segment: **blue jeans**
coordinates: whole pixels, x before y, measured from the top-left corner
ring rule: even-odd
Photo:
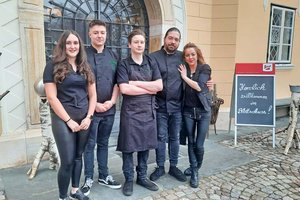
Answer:
[[[122,168],[124,176],[126,181],[133,181],[134,175],[133,152],[129,153],[122,152],[123,165]],[[143,151],[137,152],[137,160],[138,164],[136,168],[137,175],[137,179],[145,179],[147,176],[147,162],[149,155],[149,150],[145,150],[147,151]]]
[[[90,133],[84,154],[84,173],[86,178],[90,178],[93,179],[94,169],[94,151],[96,143],[97,143],[97,156],[98,168],[99,178],[104,179],[108,176],[108,149],[109,137],[110,137],[114,121],[114,115],[108,115],[110,116],[99,117],[95,116],[92,122],[90,129]]]
[[[208,112],[203,109],[200,109],[195,112],[194,109],[191,113],[191,110],[184,110],[183,117],[184,124],[187,132],[188,134],[188,151],[190,166],[192,168],[200,168],[202,164],[204,152],[204,144],[207,132],[208,133],[211,116],[211,112]]]
[[[158,146],[156,150],[156,161],[158,166],[163,167],[165,162],[166,156],[166,143],[168,143],[168,149],[170,164],[170,166],[176,166],[178,162],[179,148],[179,133],[181,129],[182,118],[182,114],[181,112],[171,113],[163,113],[157,112],[158,142]]]

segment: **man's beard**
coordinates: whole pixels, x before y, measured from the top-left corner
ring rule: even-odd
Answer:
[[[177,49],[174,45],[167,45],[165,48],[165,51],[166,49],[167,53],[171,53],[171,54],[175,52]],[[170,47],[171,47],[171,48],[170,49]]]

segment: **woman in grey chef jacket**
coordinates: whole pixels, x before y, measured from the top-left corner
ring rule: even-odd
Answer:
[[[149,154],[149,150],[157,148],[157,134],[155,94],[163,88],[161,76],[157,65],[146,55],[144,55],[145,45],[145,35],[143,31],[136,29],[131,32],[128,37],[128,45],[131,50],[131,55],[127,58],[121,61],[117,70],[117,82],[120,88],[123,98],[121,110],[120,125],[120,130],[118,139],[117,150],[122,152],[123,165],[122,168],[125,178],[125,182],[123,186],[123,194],[127,196],[132,195],[133,191],[134,165],[133,167],[133,153],[137,151],[137,159],[138,163],[136,168],[137,176],[136,183],[150,190],[155,191],[159,189],[156,184],[147,178],[147,162]]]

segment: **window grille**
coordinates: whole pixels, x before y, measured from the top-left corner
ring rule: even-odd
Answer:
[[[268,59],[267,57],[268,62],[279,64],[291,64],[291,60],[293,43],[294,22],[295,14],[295,10],[293,9],[273,5],[271,9],[271,13],[270,28],[269,34],[268,55]]]
[[[90,41],[88,35],[88,22],[94,19],[99,19],[105,21],[107,24],[107,37],[106,46],[116,52],[122,58],[128,57],[129,51],[127,44],[127,36],[133,29],[140,28],[146,33],[146,52],[148,51],[149,41],[148,42],[149,34],[149,28],[148,17],[144,2],[143,0],[44,0],[44,26],[45,36],[46,58],[47,61],[51,59],[53,49],[60,35],[64,30],[71,29],[77,31],[81,37],[85,45],[89,45]]]

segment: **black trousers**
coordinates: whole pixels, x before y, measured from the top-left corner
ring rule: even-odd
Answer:
[[[72,181],[72,187],[78,188],[79,186],[80,179],[82,168],[82,155],[84,151],[87,142],[88,136],[88,130],[81,131],[73,133],[69,128],[65,122],[61,119],[52,111],[51,113],[52,127],[52,131],[55,139],[59,154],[61,163],[60,167],[58,171],[58,178],[59,198],[66,198],[68,195],[68,189],[71,178]]]
[[[134,152],[128,153],[122,152],[123,165],[122,168],[124,176],[126,181],[133,181],[134,175],[134,169],[133,156]],[[147,150],[143,151],[137,152],[137,164],[138,164],[136,168],[137,175],[137,179],[145,179],[147,176],[147,162],[149,155],[149,150]]]
[[[200,168],[202,164],[203,160],[204,150],[204,144],[207,132],[208,132],[210,123],[211,113],[210,111],[208,112],[201,108],[184,108],[183,117],[183,119],[185,127],[188,137],[188,151],[190,166],[192,168]]]

